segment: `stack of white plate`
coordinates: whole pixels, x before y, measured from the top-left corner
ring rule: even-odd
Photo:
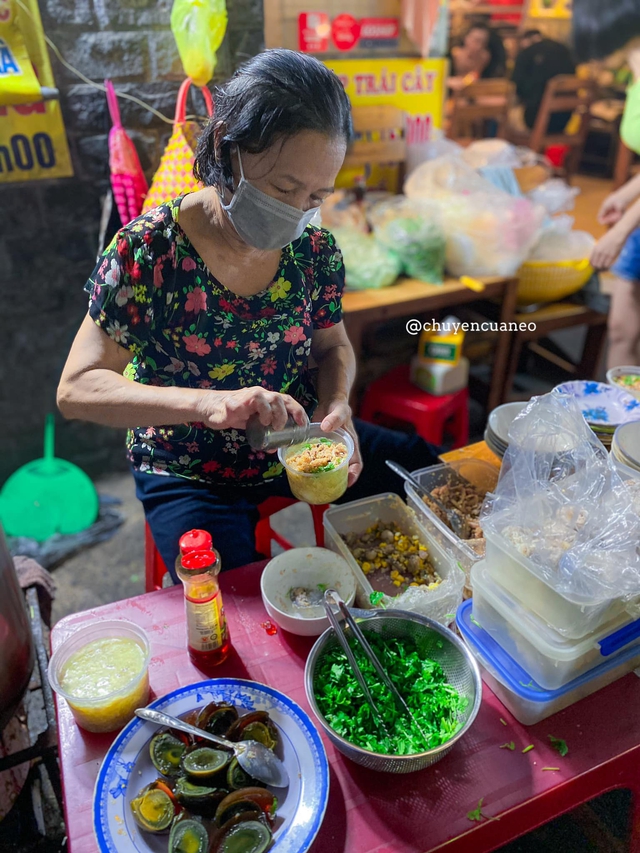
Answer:
[[[606,448],[611,448],[614,433],[619,425],[640,420],[640,401],[623,391],[620,387],[592,381],[572,381],[557,386],[555,390],[572,395],[576,400],[588,425]]]
[[[511,424],[516,417],[528,404],[528,402],[514,402],[502,405],[493,410],[490,414],[484,436],[485,441],[489,447],[499,458],[503,458],[506,452],[508,445],[508,433]]]
[[[611,448],[612,455],[621,463],[634,471],[637,471],[640,477],[640,421],[635,421],[618,427],[614,433]]]

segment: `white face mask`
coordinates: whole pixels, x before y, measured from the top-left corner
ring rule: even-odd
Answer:
[[[307,226],[318,212],[318,208],[312,208],[307,211],[302,211],[278,200],[261,191],[245,179],[239,149],[238,158],[241,175],[241,179],[228,205],[222,202],[222,206],[239,236],[249,245],[261,250],[270,250],[281,249],[301,236]]]

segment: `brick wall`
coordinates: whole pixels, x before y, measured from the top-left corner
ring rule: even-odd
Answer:
[[[83,286],[95,263],[102,197],[108,185],[107,135],[110,125],[104,94],[88,86],[52,59],[75,170],[73,179],[0,185],[0,421],[1,427],[0,484],[16,467],[41,454],[41,436],[45,413],[55,408],[55,390],[71,341],[87,309]],[[183,74],[169,23],[172,0],[39,0],[45,31],[68,61],[94,81],[110,77],[118,90],[133,93],[167,116],[173,115],[177,90]],[[84,467],[93,476],[125,466],[122,432],[82,423],[67,423],[58,417],[57,454]],[[218,54],[217,78],[226,77],[239,63],[260,51],[263,45],[262,0],[227,0],[229,23],[227,35]],[[123,123],[135,143],[144,169],[150,179],[170,132],[170,126],[131,102],[119,99]]]

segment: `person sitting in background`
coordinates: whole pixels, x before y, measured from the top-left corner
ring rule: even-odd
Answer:
[[[449,79],[448,83],[451,89],[460,89],[472,83],[476,80],[504,76],[506,67],[506,55],[503,43],[499,36],[485,24],[473,24],[464,37],[461,45],[453,47],[450,52],[451,70],[452,75]]]
[[[610,269],[615,278],[611,291],[611,304],[608,320],[609,345],[607,362],[609,368],[640,363],[640,178],[636,176],[605,199],[598,214],[599,221],[611,228],[597,243],[592,252],[591,263],[597,269]],[[628,89],[620,133],[623,142],[634,152],[640,153],[640,0],[626,0],[605,5],[599,0],[574,0],[573,13],[573,41],[576,57],[581,62],[604,59],[623,49],[635,81]]]
[[[518,98],[524,108],[524,122],[529,129],[533,128],[540,108],[548,81],[561,74],[575,74],[575,63],[568,48],[564,44],[545,37],[536,29],[525,31],[520,42],[520,51],[517,57],[512,77]],[[562,133],[571,116],[571,111],[551,113],[547,133]]]

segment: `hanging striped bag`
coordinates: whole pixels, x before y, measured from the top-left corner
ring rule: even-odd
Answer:
[[[188,91],[193,82],[188,77],[180,87],[177,100],[173,131],[165,149],[143,206],[143,212],[153,208],[167,200],[203,188],[193,175],[194,154],[201,127],[196,121],[186,121],[186,102]],[[214,109],[213,100],[209,89],[203,86],[200,90],[203,95],[209,117],[213,116]]]

